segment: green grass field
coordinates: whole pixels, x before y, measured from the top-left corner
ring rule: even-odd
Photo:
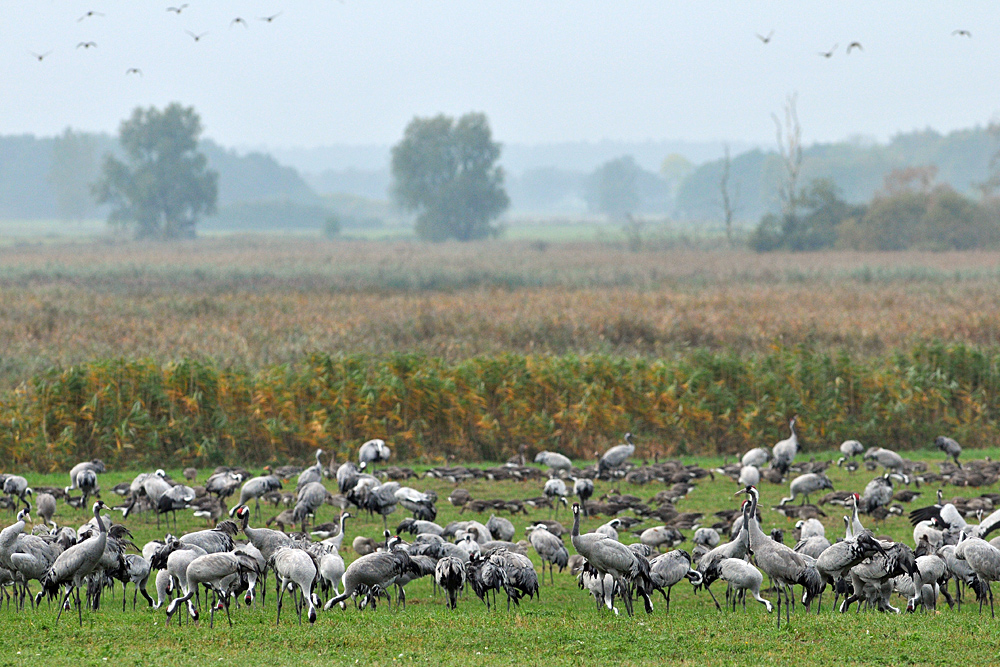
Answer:
[[[0,665],[143,664],[166,661],[173,665],[236,664],[387,664],[391,663],[588,665],[606,661],[615,664],[805,664],[994,664],[1000,657],[996,642],[984,641],[1000,624],[970,605],[951,611],[942,600],[937,614],[832,613],[828,595],[821,615],[806,615],[799,606],[790,624],[776,631],[775,618],[754,602],[744,611],[717,613],[707,593],[694,594],[686,581],[674,588],[669,614],[658,597],[653,615],[619,616],[598,609],[567,572],[555,575],[555,585],[543,584],[540,600],[525,600],[519,609],[489,611],[468,589],[455,612],[447,609],[442,595],[433,596],[429,578],[414,582],[407,587],[407,609],[399,611],[381,603],[376,611],[338,610],[320,613],[316,626],[298,626],[293,607],[285,605],[280,626],[276,627],[273,587],[264,608],[234,610],[232,629],[221,612],[210,630],[206,614],[197,628],[186,621],[165,628],[165,612],[139,608],[122,613],[120,587],[99,612],[85,612],[82,629],[73,614],[65,615],[56,626],[54,604],[18,614],[11,606],[0,609]],[[706,513],[738,506],[737,485],[726,477],[702,480],[690,495],[676,504],[679,510]],[[476,499],[521,499],[541,494],[541,482],[473,482],[464,485]],[[490,515],[462,515],[445,500],[453,485],[423,477],[409,482],[413,487],[438,491],[439,524],[465,517],[487,521]],[[862,518],[875,532],[912,543],[912,530],[905,518],[892,517],[882,526]],[[836,488],[861,491],[874,474],[863,470],[851,475],[832,466],[830,473]],[[162,534],[151,517],[136,516],[126,520],[139,545]],[[614,489],[649,499],[663,487],[658,484],[635,486],[597,482],[596,498]],[[382,521],[361,517],[348,523],[345,546],[358,534],[378,536]],[[764,508],[764,529],[785,528],[788,543],[794,522]],[[86,520],[87,514],[60,504],[55,521],[75,526]],[[827,506],[827,536],[835,539],[842,529],[841,508]],[[761,504],[771,507],[787,492],[787,487],[763,484]],[[28,475],[31,485],[65,485],[65,475]],[[513,518],[520,539],[531,518],[549,518],[548,510]],[[108,472],[100,478],[104,489],[135,475],[131,473]],[[180,532],[204,528],[204,523],[180,512]],[[945,496],[974,495],[997,488],[961,489],[947,487]],[[912,507],[932,503],[936,488],[926,487]],[[969,450],[966,458],[997,457],[998,450]],[[910,454],[936,465],[942,456],[925,451]],[[325,506],[316,521],[334,520],[337,509]],[[610,518],[585,519],[584,530],[591,530]],[[688,459],[707,467],[720,464],[720,459]],[[390,517],[392,529],[405,516],[401,510]],[[569,527],[571,515],[563,508],[559,517]],[[712,589],[721,599],[725,588],[718,582]],[[264,518],[278,513],[268,506],[262,508]],[[345,547],[345,561],[353,560],[355,554]],[[147,589],[155,597],[152,579]],[[623,533],[623,542],[636,540]],[[113,493],[103,497],[113,503]]]

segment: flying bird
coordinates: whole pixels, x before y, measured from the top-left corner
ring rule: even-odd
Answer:
[[[273,20],[280,16],[283,12],[279,12],[275,14],[270,16],[264,17],[259,17],[259,20],[269,23],[273,22]]]
[[[29,51],[30,54],[40,62],[42,62],[44,59],[46,57],[52,53],[52,50],[41,54]]]
[[[76,21],[81,22],[86,19],[92,17],[97,16],[101,16],[101,17],[105,16],[103,13],[91,10],[87,12]]]
[[[138,68],[134,68],[134,67],[126,70],[126,75],[135,74],[142,76],[142,71]]]
[[[189,6],[186,2],[178,7],[168,7],[165,11],[177,13],[179,16],[183,10]]]
[[[208,32],[203,33],[199,34],[194,33],[188,30],[186,30],[187,34],[188,34],[193,38],[195,42],[198,42],[202,38],[208,34]]]
[[[79,42],[76,48],[83,48],[87,49],[92,48],[96,48],[97,46],[96,42],[90,41],[86,42]]]
[[[851,42],[847,48],[846,53],[849,55],[852,49],[856,48],[861,51],[864,50],[860,42],[855,41]]]
[[[234,26],[233,25],[237,24],[241,24],[244,28],[248,27],[247,23],[244,19],[240,17],[237,17],[232,20],[230,24],[230,28]]]
[[[833,56],[839,44],[835,44],[829,51],[824,52],[820,52],[817,54],[828,59]]]
[[[952,36],[963,36],[971,38],[972,36],[971,31],[962,29],[952,31]]]
[[[757,38],[760,39],[763,44],[768,44],[771,40],[775,30],[771,30],[766,37],[756,33]]]

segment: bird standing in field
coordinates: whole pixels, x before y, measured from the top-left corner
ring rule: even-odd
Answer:
[[[457,609],[457,600],[459,592],[464,588],[466,577],[465,567],[463,561],[455,557],[444,557],[439,560],[435,567],[435,583],[448,593],[448,608]]]
[[[569,557],[568,551],[560,538],[554,535],[542,524],[537,524],[529,529],[529,541],[539,556],[542,562],[543,581],[545,565],[548,562],[550,573],[550,583],[554,583],[553,567],[558,566],[561,572],[566,567]]]
[[[635,445],[632,440],[632,434],[628,431],[624,436],[625,444],[615,446],[611,448],[600,457],[598,464],[598,473],[599,475],[617,468],[625,463],[635,452]]]
[[[104,553],[108,535],[107,524],[101,519],[100,511],[108,507],[100,500],[93,505],[93,514],[98,526],[97,535],[76,544],[63,551],[41,579],[42,589],[36,596],[36,606],[43,592],[52,595],[56,594],[60,586],[66,585],[66,593],[60,605],[56,621],[57,623],[72,594],[76,593],[75,600],[78,611],[80,625],[82,628],[82,607],[79,594],[79,588],[99,563]]]
[[[961,468],[961,464],[959,461],[959,457],[962,453],[962,449],[958,442],[950,437],[942,436],[938,436],[935,441],[935,446],[949,457],[953,458],[956,464]]]
[[[839,450],[842,455],[837,461],[838,468],[850,459],[862,455],[865,451],[863,445],[858,440],[847,440],[840,445]]]
[[[789,426],[791,433],[790,437],[775,444],[772,449],[772,453],[773,459],[772,466],[786,473],[788,467],[793,463],[797,453],[798,439],[795,429],[797,417],[793,417],[789,422]]]

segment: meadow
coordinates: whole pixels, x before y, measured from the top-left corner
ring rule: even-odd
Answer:
[[[797,609],[790,624],[779,629],[760,604],[719,613],[704,590],[696,594],[685,580],[672,591],[669,613],[660,597],[654,598],[654,614],[647,616],[639,609],[634,619],[600,610],[567,572],[556,572],[554,586],[545,579],[539,600],[524,600],[519,608],[508,613],[504,604],[490,612],[468,589],[455,611],[447,610],[443,595],[434,596],[428,578],[409,584],[405,611],[381,605],[374,611],[340,610],[321,612],[315,626],[298,626],[292,607],[284,607],[280,626],[276,627],[273,587],[263,608],[234,610],[231,629],[220,611],[211,630],[205,617],[197,628],[184,619],[165,628],[165,610],[131,609],[131,586],[123,614],[120,587],[99,612],[85,613],[82,629],[72,613],[55,624],[56,606],[18,613],[7,607],[0,609],[0,665],[105,664],[147,664],[164,661],[179,665],[244,662],[253,654],[274,664],[530,664],[581,665],[607,661],[625,665],[676,663],[695,665],[780,664],[937,665],[986,664],[997,661],[997,647],[982,637],[992,635],[998,622],[972,604],[950,610],[942,599],[936,613],[892,614],[832,612],[827,594],[820,616]],[[711,524],[711,512],[738,507],[737,483],[718,475],[701,480],[688,496],[677,503],[678,510],[703,512]],[[542,482],[493,482],[477,480],[461,484],[476,498],[522,499],[540,494]],[[423,477],[409,482],[414,487],[439,493],[439,523],[471,518],[485,522],[490,514],[461,514],[444,499],[455,485]],[[891,517],[882,525],[861,517],[876,533],[912,543],[912,531],[905,517]],[[139,515],[125,520],[140,545],[167,532],[166,526],[158,530],[153,518]],[[874,473],[862,470],[852,474],[833,466],[829,472],[836,488],[861,490]],[[649,498],[663,487],[657,484],[641,486],[597,481],[595,499],[613,490]],[[362,515],[348,522],[346,545],[358,534],[378,537],[382,521]],[[783,528],[789,543],[794,521],[764,507],[764,528]],[[841,508],[826,506],[828,517],[822,519],[830,538],[842,533]],[[511,517],[520,540],[532,519],[552,517],[547,509]],[[88,515],[60,503],[55,521],[72,525],[84,522]],[[771,507],[787,492],[787,485],[762,484],[762,504]],[[66,474],[28,475],[33,485],[64,485]],[[104,488],[132,477],[137,471],[110,471],[100,478]],[[180,532],[203,529],[204,523],[184,512],[178,514]],[[945,488],[946,497],[998,491],[997,486],[978,489]],[[719,457],[683,457],[683,461],[709,467],[722,463]],[[935,489],[926,488],[910,508],[932,503]],[[610,517],[593,517],[582,521],[584,532],[604,523]],[[337,509],[324,506],[316,522],[335,520]],[[912,453],[936,470],[939,454]],[[968,452],[970,457],[999,456],[999,449]],[[563,508],[557,517],[569,528],[571,515]],[[391,528],[406,515],[401,511],[389,516]],[[712,589],[721,601],[725,587],[718,582]],[[535,551],[528,550],[537,570],[541,566]],[[636,537],[623,531],[621,540],[632,543]],[[278,512],[264,504],[263,518]],[[816,458],[832,459],[832,452],[820,452]],[[347,547],[345,561],[356,557]],[[147,589],[156,598],[152,581]],[[181,471],[168,470],[177,479]]]

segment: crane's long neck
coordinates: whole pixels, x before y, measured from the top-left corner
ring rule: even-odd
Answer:
[[[847,516],[844,517],[845,529],[845,540],[850,540],[854,537],[850,520]]]
[[[861,523],[859,519],[859,515],[858,502],[856,498],[854,504],[852,515],[852,528],[855,536],[865,531],[864,527]]]
[[[577,510],[574,514],[574,521],[571,533],[571,537],[575,538],[580,536],[580,514]]]
[[[758,494],[755,488],[751,493],[751,502],[748,513],[748,518],[743,522],[748,532],[751,549],[756,549],[759,544],[763,541],[769,539],[763,532],[756,519],[756,515],[758,503]]]

